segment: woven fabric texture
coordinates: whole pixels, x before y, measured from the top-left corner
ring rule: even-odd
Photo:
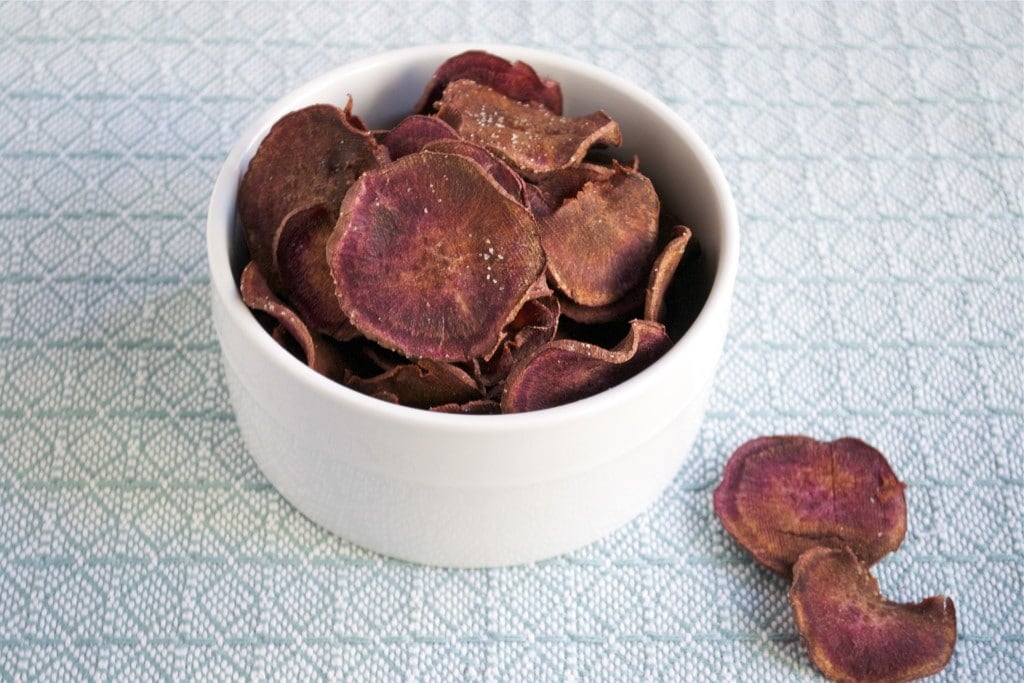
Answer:
[[[885,594],[905,602],[944,592],[956,600],[960,631],[955,656],[937,680],[1024,681],[1024,220],[1024,46],[1021,3],[954,3],[402,2],[379,0],[366,3],[0,3],[0,680],[790,681],[818,679],[795,629],[782,580],[761,569],[727,537],[711,509],[711,493],[731,452],[749,437],[777,433],[862,437],[883,451],[908,487],[909,529],[904,545],[875,568]],[[578,552],[529,566],[474,571],[425,568],[382,558],[321,531],[290,507],[261,476],[242,445],[229,403],[208,308],[204,236],[205,211],[216,173],[234,140],[261,109],[304,81],[340,64],[390,48],[443,41],[506,42],[556,50],[607,68],[660,97],[697,129],[718,157],[736,195],[743,237],[732,324],[708,413],[690,460],[657,503],[625,528]]]

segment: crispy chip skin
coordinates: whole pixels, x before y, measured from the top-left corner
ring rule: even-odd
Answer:
[[[865,565],[850,550],[818,547],[803,553],[795,564],[789,597],[797,627],[805,643],[812,662],[828,679],[856,683],[900,683],[935,674],[942,670],[952,657],[957,637],[956,611],[952,599],[944,596],[931,597],[915,604],[902,604],[889,601],[881,595],[878,584]]]
[[[803,552],[817,546],[836,548],[849,547],[864,562],[871,565],[900,545],[906,532],[905,485],[898,480],[882,454],[862,441],[849,437],[825,443],[805,436],[769,436],[746,442],[734,452],[726,466],[723,478],[713,495],[714,509],[728,533],[762,565],[788,578],[793,565]]]
[[[545,265],[533,215],[504,191],[479,164],[466,157],[432,152],[409,154],[380,169],[364,174],[346,197],[328,247],[337,296],[348,319],[370,339],[410,357],[456,362],[489,356],[500,343],[501,330],[513,318]]]

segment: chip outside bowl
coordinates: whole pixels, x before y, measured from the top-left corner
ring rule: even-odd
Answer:
[[[341,537],[388,556],[426,564],[466,567],[510,565],[543,559],[584,546],[630,521],[659,496],[686,460],[698,432],[726,334],[738,253],[738,228],[732,195],[717,163],[700,138],[663,103],[629,83],[591,65],[548,52],[506,45],[426,45],[388,52],[338,68],[298,88],[259,115],[234,146],[220,172],[210,202],[207,229],[211,306],[233,409],[246,447],[267,479],[303,514]],[[351,94],[355,112],[371,127],[391,126],[409,111],[435,68],[447,58],[468,49],[480,49],[531,64],[539,74],[560,80],[569,116],[604,109],[621,124],[625,155],[639,154],[641,170],[652,178],[668,207],[693,230],[707,256],[712,284],[706,303],[693,325],[665,356],[633,378],[596,396],[555,408],[523,414],[486,416],[441,414],[394,405],[368,397],[317,375],[275,343],[241,301],[237,284],[247,253],[235,218],[235,193],[249,159],[273,123],[287,112],[319,101],[343,105]]]

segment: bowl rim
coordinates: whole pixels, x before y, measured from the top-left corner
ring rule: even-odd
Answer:
[[[738,220],[734,198],[721,168],[708,147],[687,122],[661,100],[627,80],[587,62],[552,51],[509,44],[460,42],[421,45],[385,51],[338,66],[298,86],[256,115],[236,141],[218,173],[207,209],[206,242],[211,288],[232,323],[267,357],[307,390],[324,400],[346,405],[362,418],[400,422],[422,429],[456,430],[476,434],[550,428],[559,423],[588,419],[654,389],[663,366],[687,362],[698,339],[714,333],[716,311],[729,311],[738,266],[739,242]],[[510,59],[549,64],[605,82],[666,121],[686,141],[714,189],[715,212],[722,217],[717,263],[708,295],[694,322],[663,356],[635,376],[587,398],[545,409],[512,414],[474,415],[436,412],[394,404],[365,395],[319,374],[280,347],[261,326],[242,301],[230,262],[238,177],[243,166],[275,121],[314,93],[354,73],[387,65],[436,59],[438,63],[465,50],[484,50]]]

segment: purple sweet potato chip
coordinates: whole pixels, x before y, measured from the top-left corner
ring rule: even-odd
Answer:
[[[393,160],[421,150],[429,144],[441,140],[459,140],[459,135],[452,127],[438,117],[421,115],[411,115],[402,120],[383,136],[383,143],[387,148]]]
[[[568,199],[572,198],[589,182],[609,181],[616,172],[616,167],[583,162],[582,163],[553,171],[538,179],[534,186],[537,191],[537,195],[541,200],[540,204],[530,204],[531,208],[538,219],[551,215],[555,211]]]
[[[452,403],[463,403],[482,399],[483,393],[471,376],[454,365],[423,359],[415,362],[399,365],[376,377],[364,378],[352,375],[346,377],[345,384],[358,391],[371,395],[387,394],[394,397],[400,404],[413,407],[425,408]]]
[[[579,117],[561,117],[540,105],[518,102],[488,87],[469,80],[460,80],[450,83],[445,89],[437,115],[451,125],[464,138],[482,145],[500,157],[527,179],[535,179],[551,171],[568,167],[581,161],[591,147],[598,145],[619,146],[622,141],[618,124],[602,111]]]
[[[237,196],[239,214],[250,255],[274,292],[280,292],[281,283],[275,258],[277,240],[285,217],[296,209],[322,203],[336,212],[347,190],[360,174],[387,161],[387,153],[369,133],[355,125],[349,111],[328,104],[318,104],[289,113],[276,122],[260,145],[241,181]]]
[[[462,403],[451,403],[435,406],[428,408],[433,412],[438,412],[459,414],[480,415],[492,415],[500,413],[500,404],[496,401],[489,399],[478,399]]]
[[[410,357],[454,362],[489,356],[499,344],[502,329],[515,315],[545,265],[534,220],[527,209],[507,195],[478,163],[462,155],[421,152],[403,157],[379,169],[364,173],[346,196],[328,250],[336,294],[347,317],[366,337]]]
[[[433,141],[424,147],[424,151],[463,155],[472,159],[481,165],[503,189],[507,191],[509,195],[518,201],[525,204],[525,181],[504,162],[493,155],[482,146],[465,140],[453,139]]]
[[[517,359],[530,355],[543,345],[552,340],[557,332],[559,317],[561,311],[558,298],[547,285],[544,278],[540,278],[527,295],[526,299],[514,318],[505,328],[503,339],[494,353],[488,358],[482,359],[475,364],[475,374],[484,385],[490,387],[504,381]]]
[[[343,313],[334,292],[334,285],[326,255],[326,242],[334,230],[336,211],[323,204],[295,210],[285,217],[277,245],[277,262],[284,293],[288,302],[309,328],[342,341],[352,340],[360,334]]]
[[[448,83],[456,80],[467,79],[489,87],[514,100],[521,102],[532,102],[542,105],[557,115],[562,114],[562,95],[560,85],[553,80],[540,78],[531,66],[519,61],[512,63],[498,56],[482,51],[474,50],[455,55],[444,62],[437,70],[425,88],[413,111],[423,114],[431,114],[435,102],[440,99]]]
[[[240,290],[243,301],[249,308],[267,315],[276,321],[301,351],[303,359],[309,367],[319,373],[336,380],[341,378],[346,368],[345,361],[332,344],[323,336],[310,330],[298,315],[273,294],[254,261],[251,261],[242,272]],[[278,341],[286,346],[290,346],[287,340],[277,337]]]
[[[889,601],[881,595],[878,584],[866,565],[847,549],[816,547],[801,555],[794,568],[789,597],[797,627],[807,647],[812,662],[829,680],[868,683],[900,683],[935,674],[942,670],[952,657],[957,637],[957,620],[953,599],[943,596],[930,597],[916,604],[902,604]]]
[[[683,258],[684,253],[692,235],[691,231],[685,226],[680,225],[672,228],[669,241],[656,258],[648,278],[647,288],[645,293],[644,318],[664,323],[666,316],[666,307],[665,300],[668,289]]]
[[[650,180],[637,171],[618,165],[614,174],[607,179],[589,182],[549,216],[537,220],[541,241],[548,259],[548,275],[558,290],[574,301],[585,306],[604,306],[616,302],[647,279],[655,254],[658,235],[659,199]]]
[[[562,313],[568,318],[577,322],[590,325],[614,322],[625,322],[634,318],[642,317],[641,313],[644,305],[646,290],[643,285],[639,284],[615,301],[604,305],[592,306],[583,305],[562,294],[558,295]]]
[[[714,508],[727,532],[761,564],[786,577],[790,577],[793,565],[803,552],[817,546],[836,548],[848,547],[866,564],[871,565],[900,545],[906,532],[905,485],[898,480],[882,454],[862,441],[849,437],[825,443],[805,436],[774,436],[755,439],[740,446],[729,459],[721,482],[714,492]]]
[[[626,338],[610,350],[594,345],[567,339],[560,339],[547,343],[531,356],[516,364],[508,375],[501,401],[502,411],[508,413],[544,409],[591,396],[622,382],[648,367],[672,345],[662,325],[648,321],[635,320],[630,322],[630,330]]]

